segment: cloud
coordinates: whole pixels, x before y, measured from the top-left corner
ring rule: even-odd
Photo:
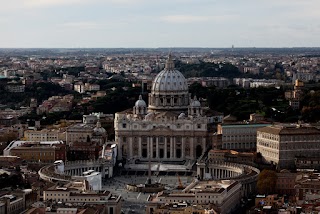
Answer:
[[[135,4],[139,4],[147,2],[147,0],[9,0],[11,1],[6,1],[6,3],[2,4],[0,8],[1,11],[9,10],[24,9],[32,9],[47,8],[65,6],[69,6],[88,5],[93,5],[97,3],[105,4],[122,5],[127,5],[129,6]]]
[[[229,20],[235,17],[236,16],[231,15],[213,16],[205,16],[187,15],[167,15],[169,16],[164,16],[160,17],[161,20],[166,22],[175,23],[189,23],[198,22],[217,21],[222,21]]]
[[[103,27],[104,25],[94,22],[66,22],[68,23],[64,23],[59,26],[70,28],[88,29],[95,29]]]
[[[25,6],[29,8],[36,8],[57,6],[74,5],[83,4],[92,2],[93,1],[85,0],[27,0],[23,1],[24,6]]]

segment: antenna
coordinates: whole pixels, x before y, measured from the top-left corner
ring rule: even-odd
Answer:
[[[143,79],[141,81],[141,94],[143,94],[144,90],[144,86]]]

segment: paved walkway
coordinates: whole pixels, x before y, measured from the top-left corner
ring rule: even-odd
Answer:
[[[103,182],[103,189],[115,194],[121,195],[124,200],[122,204],[122,210],[126,213],[134,213],[141,214],[145,213],[145,207],[147,203],[147,199],[149,195],[148,193],[132,192],[125,189],[125,185],[129,183],[138,184],[145,184],[146,180],[147,180],[147,176],[118,176],[107,180]],[[161,182],[162,184],[166,184],[167,190],[172,190],[179,185],[178,176],[152,176],[151,178],[153,183],[157,182]],[[180,176],[181,181],[184,186],[188,185],[193,181],[193,177],[184,176]]]

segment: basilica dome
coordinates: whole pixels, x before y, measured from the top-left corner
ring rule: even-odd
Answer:
[[[196,100],[192,101],[193,102],[189,105],[192,107],[201,107],[201,103],[197,100]]]
[[[155,93],[160,92],[181,92],[188,91],[188,85],[186,80],[182,73],[174,68],[174,63],[172,59],[170,54],[169,57],[166,63],[165,69],[158,74],[153,81],[152,87],[152,91]]]
[[[196,96],[194,96],[194,98],[191,102],[190,106],[193,107],[201,107],[201,105],[200,100],[199,102]]]
[[[106,134],[106,130],[102,127],[100,121],[98,121],[95,128],[93,130],[96,135],[105,135]]]
[[[162,110],[185,110],[189,104],[189,97],[188,86],[187,82],[185,78],[181,72],[175,69],[174,63],[170,54],[166,62],[164,70],[159,73],[155,78],[152,83],[151,92],[149,95],[149,104],[148,109],[151,110],[161,111]]]
[[[135,102],[135,107],[146,107],[146,104],[144,100],[143,100],[141,95],[139,95],[139,99]]]

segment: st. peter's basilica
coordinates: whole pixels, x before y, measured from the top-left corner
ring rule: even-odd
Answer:
[[[148,160],[166,162],[181,162],[189,160],[195,160],[203,154],[207,150],[209,143],[208,119],[203,113],[203,108],[200,102],[196,97],[192,98],[188,91],[188,85],[186,80],[182,73],[175,69],[171,55],[168,56],[164,70],[159,73],[152,82],[151,92],[148,96],[148,107],[140,94],[139,98],[132,110],[128,110],[121,112],[115,113],[115,140],[118,145],[118,160],[125,159],[129,161],[137,160],[144,161]]]

